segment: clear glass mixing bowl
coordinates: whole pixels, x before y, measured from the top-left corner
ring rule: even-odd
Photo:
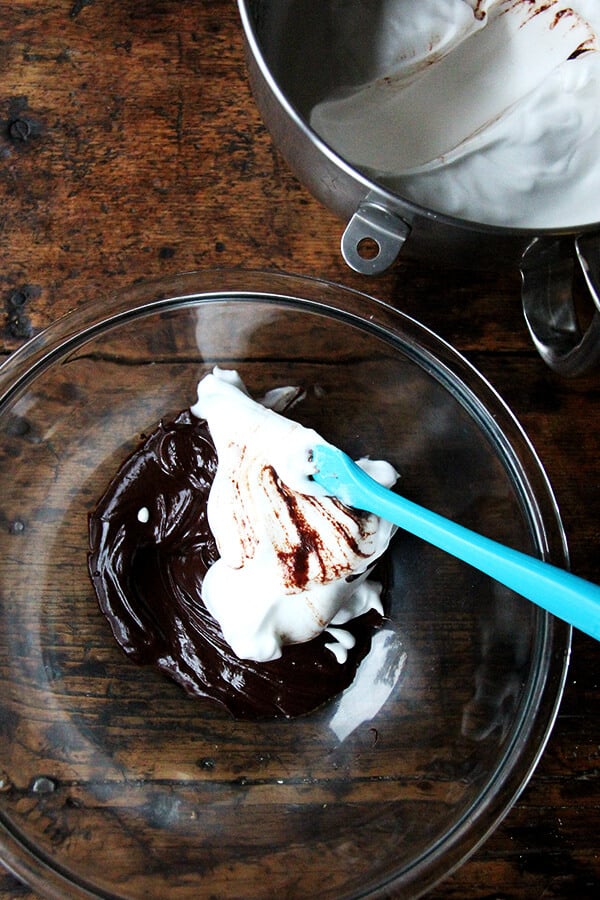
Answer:
[[[130,662],[116,644],[96,603],[87,574],[87,515],[123,458],[156,423],[191,404],[198,378],[216,364],[239,369],[253,393],[281,384],[303,384],[311,389],[296,415],[352,454],[367,453],[390,460],[401,473],[400,488],[406,495],[501,541],[563,565],[567,556],[560,520],[543,470],[521,429],[491,387],[445,343],[408,317],[368,297],[319,281],[266,273],[214,271],[134,287],[113,298],[87,302],[15,353],[0,369],[0,857],[6,866],[47,897],[354,897],[391,890],[417,897],[464,860],[494,828],[526,783],[545,745],[560,700],[570,643],[570,628],[461,563],[400,532],[391,550],[391,612],[353,686],[315,713],[297,720],[235,721],[214,705],[190,698],[168,678]]]

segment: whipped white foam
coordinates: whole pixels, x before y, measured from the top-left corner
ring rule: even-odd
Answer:
[[[353,642],[349,633],[338,627],[373,608],[382,613],[379,584],[368,579],[368,571],[387,547],[395,527],[375,516],[347,509],[311,479],[310,451],[315,444],[327,443],[318,433],[251,399],[237,372],[216,369],[198,383],[198,400],[191,408],[192,414],[207,421],[217,451],[218,467],[208,500],[208,520],[221,557],[208,571],[203,582],[203,601],[220,625],[225,638],[237,656],[262,662],[278,658],[285,644],[307,642],[328,629],[332,651],[342,663]],[[386,461],[359,461],[377,481],[390,488],[398,475]],[[277,403],[280,393],[267,395],[266,403]]]
[[[359,59],[367,53],[375,56],[368,80],[341,89],[339,95],[324,99],[310,113],[314,129],[345,158],[406,198],[442,212],[480,222],[518,227],[569,227],[600,221],[600,3],[596,0],[574,0],[571,6],[560,0],[456,0],[382,0],[378,6],[386,35],[375,48],[358,39],[362,32],[347,25],[367,14],[364,0],[351,0],[350,4],[335,4],[346,19],[332,52],[360,72],[368,72]]]

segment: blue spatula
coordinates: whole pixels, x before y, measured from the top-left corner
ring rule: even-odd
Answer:
[[[312,452],[312,461],[316,470],[313,475],[314,480],[330,494],[349,506],[376,514],[487,574],[504,585],[575,627],[600,640],[600,587],[550,564],[481,535],[386,489],[368,475],[342,451],[329,445],[317,445]]]

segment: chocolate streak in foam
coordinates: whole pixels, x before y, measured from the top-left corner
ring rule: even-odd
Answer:
[[[358,665],[370,648],[371,632],[380,617],[373,611],[344,625],[357,639],[344,664],[340,664],[325,644],[329,638],[324,634],[307,643],[286,646],[280,659],[261,663],[238,659],[224,639],[219,625],[202,603],[202,583],[207,570],[219,555],[207,522],[206,505],[217,466],[216,452],[206,423],[183,411],[169,424],[161,424],[123,464],[90,517],[89,569],[99,603],[121,648],[138,664],[149,664],[172,677],[191,695],[216,700],[238,718],[293,717],[310,712],[351,684]],[[296,525],[303,538],[290,563],[290,575],[300,582],[309,549],[319,543],[319,536],[299,521]],[[139,521],[139,510],[148,509],[148,522]]]
[[[295,492],[289,490],[278,477],[274,467],[268,466],[264,476],[272,481],[289,512],[289,517],[294,523],[301,540],[289,551],[278,550],[278,559],[287,572],[286,583],[289,588],[304,588],[309,582],[309,560],[312,552],[320,562],[321,571],[325,572],[327,567],[324,561],[326,550],[321,536],[308,522],[296,500]],[[349,547],[354,556],[361,556],[359,544],[340,522],[335,522],[335,527],[340,537]],[[308,498],[308,503],[319,504],[318,498]],[[340,571],[331,573],[341,578],[341,566]],[[355,520],[360,526],[360,517],[356,515]],[[321,622],[322,627],[327,622]],[[341,506],[336,500],[336,505]]]

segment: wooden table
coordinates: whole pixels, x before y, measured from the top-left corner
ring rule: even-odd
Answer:
[[[598,373],[567,381],[552,375],[533,350],[520,311],[518,273],[446,272],[403,261],[383,277],[371,282],[347,270],[338,252],[341,223],[319,205],[291,175],[264,128],[248,87],[236,4],[230,0],[17,0],[2,3],[0,50],[0,231],[2,235],[0,281],[4,317],[0,353],[4,357],[62,314],[101,292],[110,292],[137,280],[177,271],[218,266],[272,268],[325,277],[377,295],[419,319],[461,350],[487,377],[516,413],[537,449],[555,489],[570,546],[573,569],[588,579],[600,581],[598,546],[600,513],[600,432],[598,428]],[[530,784],[498,830],[463,867],[430,895],[438,900],[481,898],[596,898],[600,887],[600,658],[594,641],[575,633],[572,664],[559,717],[545,753]],[[0,897],[35,897],[7,872],[0,870]]]

